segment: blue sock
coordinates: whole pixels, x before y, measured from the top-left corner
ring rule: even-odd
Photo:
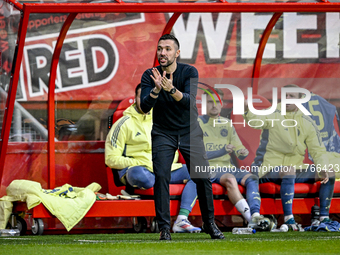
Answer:
[[[283,207],[284,215],[292,215],[292,208],[294,196],[294,189],[295,179],[295,175],[287,175],[282,178],[280,194],[281,194],[282,205]]]
[[[335,181],[335,177],[330,177],[328,182],[326,184],[322,184],[321,183],[319,192],[320,206],[320,216],[329,216],[329,212],[332,196],[333,198],[334,185]]]
[[[261,200],[259,192],[259,180],[257,176],[253,175],[249,177],[248,177],[245,182],[246,192],[246,199],[248,204],[250,208],[251,215],[256,212],[258,213],[260,212],[260,208]]]
[[[181,210],[184,209],[188,210],[189,212],[190,213],[192,209],[196,202],[197,197],[196,184],[190,179],[186,184],[182,192],[180,206]]]

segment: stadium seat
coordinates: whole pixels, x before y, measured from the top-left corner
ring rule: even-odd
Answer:
[[[121,101],[118,105],[115,111],[112,116],[109,117],[108,124],[108,129],[110,129],[113,124],[114,123],[120,118],[123,116],[123,112],[131,105],[135,102],[134,96],[133,96],[126,98]]]
[[[115,177],[114,176],[113,172],[115,171],[110,168],[111,167],[106,167],[106,171],[108,184],[108,190],[109,194],[113,195],[117,195],[122,193],[120,192],[123,188],[125,191],[125,187],[122,188],[122,186],[124,186],[119,180],[119,178]],[[118,177],[118,174],[116,170],[117,175]]]
[[[296,183],[295,186],[295,191],[294,198],[313,198],[318,195],[319,185],[320,187],[320,182],[318,182],[313,184],[305,183]],[[261,198],[280,198],[280,185],[273,183],[264,183],[259,185],[260,192],[261,194]]]
[[[236,156],[235,158],[236,162],[234,162],[238,167],[245,166],[250,166],[255,158],[256,152],[260,142],[260,138],[261,130],[259,130],[252,128],[247,125],[245,127],[241,124],[234,124],[234,127],[241,141],[245,147],[249,150],[249,155],[243,160],[239,160]],[[264,97],[260,95],[253,95],[253,104],[254,108],[258,110],[265,109],[271,106],[271,103]],[[230,119],[232,120],[232,123],[243,123],[244,119],[242,115],[234,115],[232,111]]]
[[[340,197],[340,181],[336,181],[334,187],[334,192],[333,197]]]

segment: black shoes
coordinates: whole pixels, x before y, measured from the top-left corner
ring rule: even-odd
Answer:
[[[209,224],[204,223],[202,227],[202,230],[206,233],[210,235],[212,239],[225,239],[225,238],[223,234],[216,225],[215,223],[207,223]],[[170,229],[166,228],[162,229],[161,228],[160,235],[159,241],[160,240],[165,240],[169,241],[173,239],[171,239]]]
[[[204,223],[202,227],[202,230],[206,233],[210,235],[212,239],[225,239],[225,238],[223,234],[216,225],[215,223]]]
[[[169,240],[167,241],[171,240],[171,238],[170,229],[166,228],[162,229],[160,232],[160,236],[159,240]]]

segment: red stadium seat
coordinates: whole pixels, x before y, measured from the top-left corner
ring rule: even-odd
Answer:
[[[319,182],[311,184],[309,183],[296,183],[295,186],[295,191],[294,198],[308,198],[313,197],[313,198],[318,195],[319,188],[320,186],[320,182]],[[279,184],[271,183],[264,183],[259,185],[260,192],[262,198],[280,198],[280,186]]]
[[[340,181],[336,181],[334,187],[334,192],[333,197],[340,197]]]
[[[126,98],[119,103],[117,107],[115,112],[114,113],[114,122],[120,118],[125,110],[135,102],[135,100],[134,96],[133,96]]]
[[[120,190],[125,189],[125,187],[123,188],[119,188],[124,185],[120,182],[117,171],[113,173],[112,169],[108,167],[107,168],[107,174],[108,186],[108,190],[111,195],[115,195],[120,194]],[[115,111],[112,116],[109,117],[109,124],[108,128],[110,129],[115,122],[120,118],[123,116],[123,112],[131,105],[135,102],[134,96],[132,96],[122,100],[118,105]]]
[[[255,158],[256,152],[260,142],[260,138],[261,130],[259,130],[252,128],[247,125],[245,127],[241,124],[235,124],[234,127],[240,139],[243,144],[249,151],[249,155],[242,161],[236,158],[236,163],[238,167],[243,166],[250,166]],[[265,109],[271,106],[271,104],[267,99],[260,95],[253,95],[253,104],[254,108],[258,110]],[[243,123],[244,119],[242,115],[235,115],[231,114],[231,119],[233,123]]]
[[[131,105],[135,102],[135,100],[134,96],[132,96],[127,98],[126,98],[121,101],[118,105],[115,111],[112,116],[109,117],[109,128],[108,126],[109,130],[113,124],[114,123],[120,118],[123,116],[123,112]]]

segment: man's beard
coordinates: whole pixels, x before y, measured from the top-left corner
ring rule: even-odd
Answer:
[[[174,61],[170,62],[169,60],[168,63],[166,65],[162,65],[162,64],[160,65],[164,68],[166,68],[171,65],[172,65]],[[158,60],[159,64],[160,62],[160,57]]]

